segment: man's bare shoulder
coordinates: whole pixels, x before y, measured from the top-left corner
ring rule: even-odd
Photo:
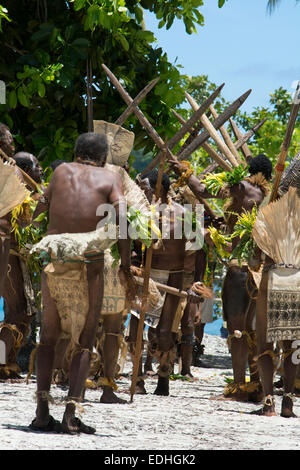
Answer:
[[[65,177],[71,174],[80,174],[84,173],[104,177],[108,182],[119,181],[121,182],[121,178],[117,173],[112,172],[105,168],[91,165],[86,165],[79,163],[73,162],[63,164],[56,168],[52,176],[52,179],[61,178]]]

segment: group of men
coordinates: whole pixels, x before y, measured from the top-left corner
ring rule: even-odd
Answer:
[[[36,158],[23,152],[15,155],[12,136],[7,126],[0,124],[0,147],[7,157],[17,162],[14,171],[28,189],[27,175],[40,186],[40,193],[31,188],[31,197],[38,201],[31,221],[37,220],[40,214],[47,212],[49,223],[41,246],[48,247],[47,265],[41,274],[42,318],[38,345],[36,352],[37,401],[36,416],[30,426],[34,431],[94,434],[95,428],[88,426],[75,416],[77,404],[83,399],[99,328],[99,322],[102,317],[105,336],[102,350],[104,366],[102,403],[123,403],[114,392],[114,381],[124,318],[130,312],[129,351],[134,355],[136,348],[138,320],[141,307],[141,291],[136,278],[145,276],[146,257],[152,255],[150,277],[154,288],[162,291],[153,304],[148,298],[148,360],[143,368],[141,356],[136,392],[146,394],[143,372],[151,371],[152,357],[158,361],[158,379],[155,395],[169,395],[169,380],[178,352],[182,364],[181,373],[192,377],[191,368],[195,338],[195,319],[203,326],[202,310],[213,307],[213,290],[203,284],[208,260],[207,252],[213,243],[205,226],[204,231],[205,246],[188,252],[186,236],[177,237],[177,225],[185,216],[184,204],[187,200],[178,196],[167,175],[154,170],[137,179],[136,191],[141,192],[148,202],[150,213],[154,206],[158,212],[161,203],[165,212],[158,217],[158,231],[161,231],[166,216],[169,224],[168,237],[158,239],[154,244],[152,253],[139,239],[118,236],[118,229],[127,219],[126,169],[115,171],[107,162],[109,147],[106,136],[95,132],[82,134],[75,143],[73,162],[59,165],[55,170],[47,187],[43,186],[41,168]],[[251,290],[249,286],[253,280],[248,266],[233,262],[228,266],[222,293],[224,318],[227,322],[236,390],[226,396],[231,399],[259,401],[270,393],[266,388],[264,363],[265,341],[260,329],[258,349],[254,339],[257,288]],[[0,340],[6,344],[6,363],[2,370],[15,363],[18,350],[27,338],[32,315],[28,311],[28,293],[25,284],[25,267],[11,230],[11,210],[0,219],[1,242],[0,253],[0,295],[5,301],[5,319],[0,332]],[[237,215],[261,205],[268,193],[268,184],[272,176],[272,164],[266,156],[260,155],[252,159],[249,168],[249,177],[219,193],[214,197],[230,199],[229,219],[223,221],[229,232],[233,232]],[[69,389],[63,419],[60,423],[52,417],[49,410],[50,390],[54,370],[66,360]],[[179,162],[170,160],[169,167],[183,182],[195,201],[213,197],[201,180],[191,174],[186,175],[186,167]],[[109,277],[108,272],[114,277],[115,289],[123,292],[124,301],[122,307],[112,308],[112,315],[100,315],[109,294],[104,290]],[[118,268],[108,267],[106,253],[113,242],[117,245],[119,256]],[[113,207],[116,215],[114,228],[105,223],[105,214],[98,209],[105,205]],[[245,388],[247,363],[251,367],[251,383],[259,384],[250,391]],[[266,415],[274,414],[274,401],[265,400],[261,413]],[[282,416],[292,416],[292,402],[285,395]],[[109,241],[103,234],[112,228],[116,229]],[[220,219],[211,217],[208,223],[219,225]],[[288,395],[293,391],[290,377]],[[231,251],[239,241],[233,240]],[[254,356],[258,354],[259,358],[254,365]]]

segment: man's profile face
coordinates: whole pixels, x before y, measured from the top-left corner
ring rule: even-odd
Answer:
[[[40,183],[42,182],[43,174],[43,170],[37,158],[32,155],[29,157],[32,163],[32,167],[30,172],[29,173],[29,177],[30,175],[32,179],[38,183]]]

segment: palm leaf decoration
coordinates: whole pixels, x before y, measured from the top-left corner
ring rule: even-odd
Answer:
[[[222,258],[233,259],[238,259],[239,262],[244,261],[248,261],[253,256],[256,244],[252,236],[252,230],[256,221],[257,209],[255,205],[251,211],[246,211],[239,215],[237,220],[233,233],[229,235],[225,235],[220,232],[214,227],[209,227],[208,229],[217,251]],[[224,249],[228,244],[233,242],[236,237],[240,239],[239,245],[230,253]]]
[[[228,246],[228,243],[231,243],[231,235],[226,236],[219,231],[214,227],[210,226],[208,229],[210,236],[214,243],[217,251],[219,255],[223,258],[227,258],[231,257],[229,252],[225,250],[225,247]]]
[[[237,258],[239,262],[243,261],[247,261],[253,256],[256,246],[255,242],[252,235],[252,231],[256,220],[257,212],[257,207],[253,206],[252,211],[246,211],[239,215],[238,219],[234,228],[234,232],[231,234],[232,240],[237,237],[240,237],[240,242],[231,254],[231,258]]]
[[[202,181],[205,185],[207,189],[212,195],[216,196],[221,189],[226,185],[231,186],[238,184],[247,177],[248,173],[248,167],[245,168],[243,165],[239,165],[232,170],[232,172],[210,173],[203,178]]]

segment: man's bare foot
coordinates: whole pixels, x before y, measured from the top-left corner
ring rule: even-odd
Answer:
[[[104,387],[103,393],[100,399],[100,403],[109,404],[123,404],[128,403],[127,401],[118,397],[113,391],[110,387]]]
[[[0,367],[0,380],[2,381],[6,381],[11,382],[9,381],[14,381],[14,383],[23,382],[24,382],[24,378],[18,374],[19,373],[15,371],[7,368],[4,366],[2,367]]]
[[[144,369],[144,374],[153,375],[156,373],[153,370],[152,363],[149,363],[145,362]]]
[[[209,398],[210,400],[229,401],[248,402],[248,393],[246,392],[238,392],[236,393],[228,394],[224,395],[224,394],[214,396]]]
[[[145,388],[145,384],[143,380],[139,380],[141,381],[138,381],[136,385],[135,394],[142,395],[146,395],[147,393],[147,392]]]
[[[157,376],[157,372],[156,372],[152,370],[145,370],[145,374],[150,377],[154,377]]]
[[[181,373],[182,376],[186,376],[192,378],[193,376],[189,368],[182,368],[180,373]]]
[[[168,396],[169,394],[169,377],[160,377],[159,376],[156,390],[154,392],[155,395]]]
[[[72,435],[81,433],[90,434],[94,434],[96,430],[96,429],[90,426],[85,425],[80,419],[73,416],[67,417],[65,414],[62,422],[61,425],[62,432],[68,434],[72,434]]]
[[[261,386],[259,389],[259,390],[252,392],[248,392],[248,401],[252,403],[258,403],[262,401],[263,397],[263,391]]]
[[[274,399],[271,395],[267,395],[269,396],[265,397],[263,408],[254,411],[249,414],[251,414],[261,416],[265,416],[269,417],[273,416],[277,416],[275,409],[275,403]]]
[[[293,417],[297,417],[293,412],[293,402],[291,397],[287,396],[283,396],[282,403],[281,412],[280,416],[288,418]]]
[[[45,432],[50,432],[61,433],[62,431],[62,427],[61,423],[53,418],[52,416],[48,415],[46,419],[40,420],[42,419],[35,418],[29,426],[30,429],[34,431]]]
[[[269,417],[273,416],[277,416],[275,409],[270,409],[270,407],[266,407],[264,406],[263,408],[256,410],[252,411],[250,414],[261,416],[265,416]]]

